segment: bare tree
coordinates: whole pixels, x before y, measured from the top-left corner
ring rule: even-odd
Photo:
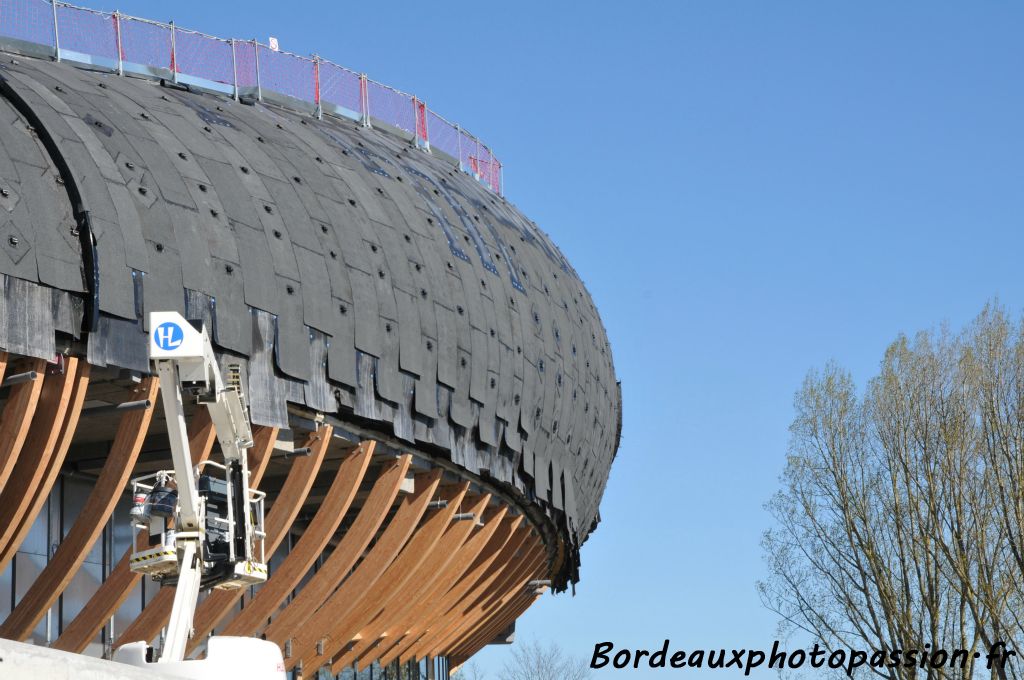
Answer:
[[[870,671],[891,680],[926,678],[1019,677],[1013,664],[986,669],[973,658],[1001,641],[1015,649],[1024,638],[1021,622],[1024,519],[1024,333],[991,304],[964,333],[954,336],[947,329],[896,340],[886,351],[879,373],[860,395],[848,373],[833,364],[809,375],[796,397],[790,449],[780,491],[767,505],[778,524],[762,540],[771,577],[758,585],[765,604],[781,616],[783,632],[801,631],[830,648],[886,650],[964,649],[971,653],[964,668],[881,667]]]
[[[486,676],[476,663],[471,661],[461,667],[451,676],[453,680],[485,680]]]
[[[590,675],[588,664],[583,660],[568,656],[561,647],[553,641],[543,644],[536,639],[515,644],[512,648],[512,658],[506,662],[498,675],[499,680],[583,680]]]

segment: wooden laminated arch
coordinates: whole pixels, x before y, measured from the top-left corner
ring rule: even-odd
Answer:
[[[494,623],[478,635],[475,642],[460,649],[450,651],[445,654],[453,665],[460,665],[493,640],[515,620],[520,616],[541,597],[540,593],[532,596],[522,596],[517,599],[517,604],[501,617],[496,619]]]
[[[439,648],[447,655],[452,654],[481,640],[484,645],[510,623],[509,613],[522,604],[524,610],[540,596],[534,590],[529,588],[529,582],[537,578],[542,572],[546,557],[542,550],[540,555],[534,554],[532,558],[524,558],[511,573],[511,578],[505,582],[497,597],[493,597],[468,616],[461,632],[446,640]]]
[[[409,612],[417,609],[423,599],[429,596],[436,584],[445,580],[449,570],[456,561],[460,551],[476,526],[476,518],[481,517],[491,498],[490,494],[483,494],[474,499],[466,509],[473,521],[460,521],[451,523],[435,548],[411,575],[405,585],[393,594],[374,618],[359,630],[353,639],[357,640],[350,650],[346,651],[332,662],[332,672],[337,673],[357,659],[362,657],[383,638],[387,636],[388,629],[404,620]]]
[[[199,606],[189,652],[194,654],[214,630],[226,635],[260,635],[292,650],[287,666],[344,668],[443,654],[466,655],[521,613],[532,600],[522,593],[523,581],[543,571],[543,553],[531,529],[488,493],[469,494],[469,481],[442,485],[440,467],[416,473],[411,492],[400,498],[412,465],[412,455],[375,456],[375,441],[363,441],[344,452],[323,496],[318,496],[310,521],[266,584],[239,610],[236,602],[246,591],[214,591]],[[62,371],[45,372],[45,362],[16,360],[0,355],[0,372],[31,368],[35,376],[12,385],[0,419],[0,472],[7,476],[0,494],[0,569],[11,561],[44,506],[67,459],[90,387],[90,367],[85,360],[64,357]],[[78,572],[124,493],[152,422],[159,381],[153,376],[143,378],[126,401],[148,401],[149,407],[124,411],[99,475],[84,508],[44,570],[0,627],[0,636],[25,640]],[[272,495],[266,526],[268,557],[287,537],[324,466],[333,428],[321,425],[304,443],[311,455],[293,459],[279,492]],[[141,577],[128,569],[129,549],[52,645],[55,649],[84,652],[134,591]],[[159,590],[114,643],[154,639],[169,617],[173,591]],[[217,438],[205,408],[190,416],[189,439],[194,464],[209,459]],[[250,455],[251,482],[255,489],[268,468],[279,429],[257,426]],[[148,535],[135,538],[137,547],[147,543]],[[338,532],[346,516],[352,514],[345,530]]]
[[[409,631],[399,643],[378,660],[383,666],[398,658],[421,658],[427,656],[436,656],[435,647],[430,645],[431,636],[457,621],[456,606],[478,589],[485,587],[489,575],[515,554],[529,534],[529,530],[520,526],[522,517],[511,517],[502,522],[497,531],[463,576],[432,605],[433,617],[419,623]]]
[[[129,548],[123,554],[114,568],[83,608],[55,641],[53,647],[63,651],[82,652],[94,638],[129,596],[141,577],[129,569],[129,561],[133,548]],[[194,465],[207,460],[211,454],[216,437],[212,422],[207,411],[201,408],[193,417],[189,425],[189,445]],[[260,427],[254,430],[254,446],[249,452],[254,461],[261,461],[267,458],[276,438],[277,428]],[[148,547],[148,537],[140,534],[136,538],[138,548]]]
[[[256,598],[269,603],[275,596],[283,599],[294,589],[298,582],[320,554],[344,516],[353,500],[372,459],[375,442],[362,442],[343,459],[336,472],[326,499],[319,507],[312,521],[297,544],[258,592],[257,597],[248,603],[243,611],[258,615],[261,610],[254,608]],[[193,650],[212,629],[230,613],[242,591],[221,591],[211,594],[197,609],[194,626],[195,632],[189,648]],[[276,548],[287,533],[289,526],[268,528],[268,555]]]
[[[398,493],[411,462],[411,455],[402,455],[386,465],[376,480],[360,512],[331,555],[292,601],[275,620],[281,630],[299,628],[349,573],[383,523]],[[265,589],[261,589],[247,607],[224,628],[223,635],[254,635],[260,632],[268,619],[277,609],[291,590],[282,591],[285,585],[294,585],[294,574],[279,580],[279,572],[275,572]]]
[[[157,377],[145,377],[135,391],[135,398],[150,402],[148,407],[126,412],[122,417],[106,462],[80,514],[46,566],[0,628],[0,637],[17,640],[26,640],[36,625],[72,580],[101,533],[128,481],[151,422],[158,388]]]
[[[314,482],[330,443],[332,432],[331,426],[326,426],[309,434],[303,446],[310,448],[310,455],[294,458],[284,485],[265,520],[265,549],[267,555],[271,555],[286,535]],[[116,646],[139,640],[152,641],[166,624],[171,612],[174,594],[174,589],[161,589],[145,609],[125,630],[118,639]],[[231,607],[242,594],[243,588],[235,591],[215,591],[206,601],[217,598],[222,606],[226,600]],[[216,609],[216,604],[207,609]],[[261,480],[255,479],[254,486]]]
[[[458,582],[491,541],[497,531],[503,526],[513,530],[520,519],[506,520],[507,507],[501,507],[490,517],[485,520],[485,524],[462,546],[446,572],[438,581],[429,593],[416,604],[403,619],[393,622],[377,642],[377,646],[358,660],[365,666],[376,660],[385,665],[392,660],[390,653],[409,637],[421,622],[431,621],[440,600]],[[504,542],[498,538],[499,544]]]
[[[311,667],[330,663],[335,655],[344,651],[346,643],[359,639],[360,631],[371,625],[381,616],[395,616],[422,594],[423,589],[429,586],[445,566],[468,535],[476,516],[471,521],[453,520],[469,488],[469,482],[463,482],[455,487],[443,490],[439,497],[449,505],[424,522],[397,558],[382,576],[377,588],[380,597],[364,599],[364,606],[346,621],[339,621],[330,635],[330,643],[323,644],[323,653],[312,659]]]
[[[447,613],[441,625],[428,631],[402,658],[420,658],[430,655],[438,655],[445,647],[445,642],[469,625],[467,617],[474,604],[495,591],[497,585],[503,582],[507,575],[523,558],[520,548],[525,542],[528,546],[526,555],[535,543],[528,538],[529,530],[520,529],[522,534],[517,541],[511,541],[506,545],[493,568],[486,570],[475,583],[470,582],[467,589],[453,590],[452,597],[444,599],[441,606]],[[456,597],[461,590],[462,596]]]
[[[490,642],[539,599],[547,588],[543,587],[535,591],[526,591],[508,601],[501,611],[492,616],[486,625],[478,629],[474,636],[447,653],[452,656],[469,658],[481,648]],[[529,577],[534,578],[540,575],[539,570]]]
[[[0,493],[0,571],[4,570],[24,541],[58,477],[81,413],[89,381],[90,368],[88,363],[70,356],[66,361],[64,374],[47,376],[41,397],[43,407],[34,420],[25,445],[30,454],[19,460],[7,484]],[[7,358],[5,354],[0,363],[0,375]]]
[[[7,489],[7,481],[13,472],[26,439],[37,407],[44,382],[43,374],[46,366],[45,362],[39,359],[33,359],[18,367],[19,373],[27,378],[11,387],[10,395],[0,418],[0,489]],[[6,354],[3,368],[7,367]]]
[[[293,668],[298,659],[315,659],[317,644],[326,640],[336,644],[338,640],[329,637],[339,623],[347,623],[352,612],[360,610],[368,594],[378,595],[374,590],[375,584],[412,536],[433,497],[441,479],[441,469],[435,469],[415,476],[415,489],[412,495],[404,499],[387,527],[363,559],[360,565],[306,621],[300,628],[289,630],[282,627],[277,619],[265,630],[266,638],[283,645],[289,640],[293,642],[294,655],[286,661],[286,667]]]
[[[286,631],[276,619],[265,631],[266,638],[283,645],[288,640],[292,640],[295,655],[285,661],[286,667],[293,668],[298,660],[314,660],[317,646],[330,644],[335,647],[346,642],[330,636],[341,625],[350,626],[353,612],[361,612],[366,597],[404,546],[409,542],[435,494],[442,472],[436,468],[428,472],[417,474],[415,478],[415,490],[409,498],[404,499],[375,545],[362,560],[359,566],[306,621],[301,628]],[[442,520],[438,519],[432,525],[440,524]],[[434,520],[440,513],[434,513]]]

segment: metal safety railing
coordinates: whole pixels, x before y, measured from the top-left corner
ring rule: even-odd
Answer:
[[[482,141],[427,107],[423,100],[315,55],[307,57],[276,49],[253,40],[225,39],[166,23],[76,6],[55,0],[0,0],[0,40],[6,47],[115,71],[162,78],[220,92],[237,98],[252,97],[308,109],[316,115],[330,114],[349,117],[369,127],[379,122],[405,132],[424,150],[438,150],[452,157],[463,171],[467,172],[499,194],[503,193],[502,164]]]

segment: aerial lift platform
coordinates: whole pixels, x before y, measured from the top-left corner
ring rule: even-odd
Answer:
[[[229,368],[229,380],[225,386],[206,328],[173,312],[150,313],[149,357],[159,377],[173,468],[133,479],[133,504],[131,514],[134,527],[150,534],[149,546],[131,554],[130,568],[176,590],[172,611],[158,659],[146,641],[128,643],[116,650],[114,661],[142,667],[164,676],[204,680],[242,678],[249,680],[283,680],[286,676],[281,650],[273,642],[243,637],[210,637],[205,658],[196,661],[184,659],[201,590],[244,588],[267,580],[263,524],[265,493],[250,489],[247,451],[254,443],[236,366]],[[208,461],[199,466],[193,466],[186,430],[183,393],[209,410],[223,457],[223,463]]]

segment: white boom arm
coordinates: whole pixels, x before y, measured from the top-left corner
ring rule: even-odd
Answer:
[[[205,327],[198,330],[176,312],[152,312],[150,316],[149,356],[158,373],[178,493],[178,508],[175,540],[179,559],[177,587],[165,644],[160,659],[161,663],[183,660],[192,628],[203,573],[204,505],[197,486],[195,470],[190,453],[181,392],[182,386],[198,392],[200,401],[208,408],[226,463],[238,463],[241,467],[241,498],[249,499],[247,459],[244,451],[253,445],[251,430],[239,392],[234,386],[225,388]],[[244,513],[245,560],[253,559],[254,529],[250,512]]]

